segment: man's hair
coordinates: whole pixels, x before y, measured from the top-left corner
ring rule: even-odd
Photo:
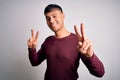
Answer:
[[[50,12],[54,9],[57,9],[61,11],[62,12],[64,11],[62,9],[59,5],[55,4],[50,4],[45,8],[44,13],[44,15],[49,12]]]

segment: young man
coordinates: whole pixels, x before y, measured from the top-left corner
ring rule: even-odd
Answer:
[[[55,4],[49,4],[45,9],[44,14],[46,18],[46,21],[49,27],[55,34],[56,35],[50,36],[45,40],[40,49],[37,53],[36,49],[38,41],[38,33],[39,35],[38,31],[34,37],[34,32],[32,29],[31,32],[32,37],[28,40],[27,45],[28,43],[29,58],[32,65],[32,66],[36,66],[46,59],[47,63],[47,67],[45,75],[45,80],[76,80],[78,79],[78,75],[77,71],[79,64],[79,60],[81,59],[88,69],[90,73],[94,75],[94,76],[101,77],[104,75],[104,67],[102,63],[95,54],[92,47],[92,42],[88,39],[86,38],[84,30],[84,26],[82,22],[80,30],[81,30],[81,36],[79,33],[76,26],[74,26],[75,32],[77,34],[74,34],[70,32],[65,28],[64,21],[65,16],[60,6]]]

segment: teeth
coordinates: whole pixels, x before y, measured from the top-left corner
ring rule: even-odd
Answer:
[[[53,23],[52,26],[56,26],[57,23]]]

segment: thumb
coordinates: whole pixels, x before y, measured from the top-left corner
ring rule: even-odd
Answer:
[[[82,42],[78,42],[79,46],[82,46]]]

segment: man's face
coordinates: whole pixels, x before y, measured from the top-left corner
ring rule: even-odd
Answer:
[[[53,9],[53,10],[45,14],[47,24],[52,31],[55,32],[60,31],[58,30],[62,29],[63,26],[64,28],[64,15],[62,11],[61,13],[61,11],[57,9]]]

